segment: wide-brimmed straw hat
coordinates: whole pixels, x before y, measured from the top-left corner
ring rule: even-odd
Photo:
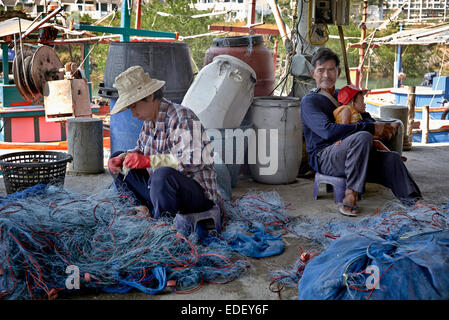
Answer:
[[[152,94],[165,85],[165,81],[155,79],[151,79],[148,73],[145,73],[141,66],[132,66],[117,76],[115,79],[114,87],[117,88],[119,97],[110,113],[113,114],[119,113],[124,111],[132,104]]]

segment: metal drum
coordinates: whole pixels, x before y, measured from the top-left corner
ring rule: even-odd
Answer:
[[[163,88],[164,97],[176,103],[180,103],[185,95],[193,80],[193,71],[191,63],[191,58],[189,49],[187,43],[171,42],[114,42],[110,44],[105,67],[104,82],[99,84],[99,96],[110,99],[110,109],[112,109],[118,98],[118,91],[113,86],[115,79],[118,75],[132,66],[140,66],[153,78],[167,82]],[[116,114],[111,114],[110,121],[111,153],[118,151],[125,151],[135,147],[143,122],[133,117],[128,109],[127,111]]]
[[[164,92],[164,97],[176,103],[180,103],[191,84],[194,78],[189,48],[186,43],[174,42],[112,42],[109,47],[107,60],[105,66],[104,80],[99,85],[99,95],[102,97],[118,100],[118,94],[117,89],[113,87],[115,79],[118,75],[132,66],[140,66],[153,78],[165,81]]]
[[[258,97],[254,98],[250,111],[250,117],[256,133],[255,137],[256,141],[250,142],[248,146],[248,158],[251,175],[253,179],[259,182],[269,184],[287,184],[296,181],[297,176],[302,156],[302,125],[300,115],[300,99],[293,97],[285,97],[270,96],[266,97]]]

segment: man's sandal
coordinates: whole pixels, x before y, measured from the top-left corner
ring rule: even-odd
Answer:
[[[359,208],[355,205],[353,206],[347,203],[343,202],[339,204],[339,211],[342,215],[354,217],[358,215],[357,214],[351,212],[354,210],[358,211],[356,210]],[[350,212],[344,210],[344,207],[348,208],[352,211],[348,211]]]

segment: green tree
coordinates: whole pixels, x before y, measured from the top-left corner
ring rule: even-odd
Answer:
[[[164,2],[156,1],[142,5],[141,18],[141,29],[150,30],[157,30],[171,32],[178,32],[180,36],[190,36],[209,33],[208,25],[216,24],[225,24],[230,25],[236,22],[230,22],[227,15],[212,16],[197,18],[190,18],[193,15],[206,13],[190,7],[191,0],[169,0]],[[221,36],[213,35],[183,40],[188,44],[194,65],[194,71],[195,73],[203,67],[205,54],[206,50],[211,46],[213,38],[217,37],[238,35],[234,33],[230,33]],[[99,44],[91,45],[92,51],[90,55],[91,71],[91,79],[94,84],[95,89],[103,79],[104,71],[108,50],[108,44]],[[289,0],[280,0],[279,4],[282,10],[283,17],[288,24],[291,24],[288,15],[290,13],[289,4]],[[113,20],[110,18],[106,19],[101,25],[106,26],[120,26],[120,12],[117,12]],[[264,36],[265,46],[272,50],[276,40],[280,40],[280,36]],[[281,60],[285,55],[285,50],[282,45],[282,41],[279,41],[279,49],[278,53]],[[93,22],[90,18],[84,16],[79,19],[81,23],[89,24]],[[274,17],[270,16],[264,16],[265,23],[275,23]],[[131,28],[134,28],[136,16],[134,11],[132,11],[131,20]],[[159,11],[171,15],[167,16],[158,14]]]

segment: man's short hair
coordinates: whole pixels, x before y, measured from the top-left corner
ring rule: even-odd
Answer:
[[[337,54],[330,49],[328,48],[320,48],[314,55],[312,58],[311,63],[314,68],[316,67],[316,63],[319,62],[319,64],[322,64],[330,60],[334,60],[336,64],[336,67],[339,67],[340,63],[340,60]]]

